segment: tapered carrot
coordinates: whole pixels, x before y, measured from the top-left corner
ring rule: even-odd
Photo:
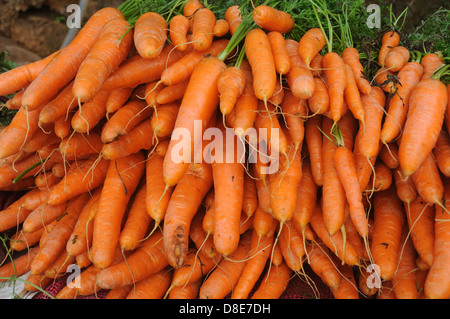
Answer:
[[[390,168],[385,165],[382,161],[376,161],[376,162],[374,166],[374,171],[370,181],[369,182],[368,187],[368,191],[381,191],[386,189],[389,188],[393,181],[392,172]]]
[[[161,299],[170,285],[173,273],[173,269],[167,267],[156,273],[152,274],[136,283],[127,296],[126,299]]]
[[[71,125],[74,131],[81,133],[90,133],[101,120],[105,117],[106,113],[106,103],[108,99],[110,91],[108,90],[101,90],[93,96],[89,101],[85,103],[76,111],[71,120]]]
[[[202,51],[208,49],[211,45],[213,41],[214,37],[214,27],[216,22],[216,18],[214,12],[208,8],[204,7],[197,10],[193,18],[192,27],[192,42],[195,50]]]
[[[189,83],[189,79],[186,80],[181,82],[177,84],[167,86],[161,89],[162,90],[158,92],[156,99],[156,103],[161,104],[165,104],[181,100],[184,95],[185,92],[188,84]]]
[[[304,243],[305,241],[301,232],[298,232],[291,221],[286,222],[286,227],[283,227],[277,237],[284,259],[289,268],[290,268],[297,273],[301,272],[303,265],[303,261],[305,254],[305,250]]]
[[[117,9],[110,7],[106,7],[93,14],[77,35],[76,38],[57,55],[28,87],[22,99],[22,105],[30,110],[39,108],[52,99],[55,94],[75,77],[78,73],[79,68],[99,38],[103,27],[108,21],[118,18],[123,18],[123,14]]]
[[[277,31],[284,34],[290,32],[293,28],[295,23],[293,17],[288,13],[266,5],[260,5],[255,7],[252,13],[252,17],[254,22],[261,28],[267,31]]]
[[[69,161],[80,160],[85,159],[93,155],[98,155],[101,150],[103,145],[100,134],[94,131],[89,134],[79,133],[75,132],[70,135],[61,141],[59,145],[59,153],[61,154],[65,161]]]
[[[45,242],[41,246],[38,254],[33,261],[30,269],[32,274],[43,274],[47,269],[59,256],[65,249],[67,241],[75,225],[83,207],[87,202],[89,198],[88,193],[84,193],[69,201],[67,205],[67,214],[63,215],[56,223],[50,232],[47,234]]]
[[[335,52],[327,52],[323,57],[322,64],[324,69],[324,73],[328,89],[330,101],[330,109],[331,117],[335,122],[339,121],[343,114],[344,94],[345,89],[347,85],[347,78],[346,73],[345,64],[342,58]]]
[[[194,15],[198,9],[202,8],[204,7],[203,3],[199,0],[187,0],[183,7],[183,15],[187,17],[190,17]]]
[[[269,100],[275,92],[276,83],[277,79],[274,59],[269,40],[267,35],[262,29],[257,28],[249,31],[245,38],[245,44],[244,44],[246,56],[252,68],[253,80],[253,84],[255,95],[259,99],[263,101]],[[262,64],[257,61],[266,61]]]
[[[314,85],[314,92],[312,96],[307,100],[310,111],[314,114],[326,114],[329,110],[329,96],[327,87],[324,81],[321,77],[313,77]]]
[[[308,154],[310,159],[311,170],[315,184],[318,186],[323,186],[323,159],[322,154],[323,138],[322,134],[320,130],[322,127],[322,115],[317,115],[306,120],[305,125],[305,136],[306,146],[308,150]]]
[[[148,238],[130,255],[123,261],[102,270],[97,276],[97,285],[104,289],[113,289],[129,285],[133,285],[140,280],[165,268],[168,264],[164,256],[163,245],[163,233],[158,229]]]
[[[450,201],[447,199],[450,198],[450,180],[445,177],[444,182],[445,195],[443,205],[447,208],[445,210],[435,204],[435,239],[433,255],[433,262],[429,270],[425,283],[424,290],[425,296],[429,299],[448,299],[450,296],[450,284],[448,267],[450,256],[448,248],[449,220],[449,216],[448,212]]]
[[[397,194],[400,199],[401,200],[408,205],[417,198],[417,189],[413,180],[412,176],[406,177],[403,176],[403,173],[400,167],[397,167],[393,172],[394,183],[395,183]]]
[[[393,278],[398,262],[398,253],[401,242],[400,242],[403,225],[405,222],[405,213],[401,202],[396,195],[394,187],[389,188],[391,189],[375,193],[374,198],[374,227],[371,245],[371,253],[373,257],[373,261],[380,267],[380,273],[378,274],[382,280],[389,280]]]
[[[239,6],[237,5],[233,5],[228,7],[225,13],[224,17],[225,19],[228,23],[229,25],[230,33],[232,36],[242,21],[241,11]]]
[[[385,92],[390,94],[394,94],[395,92],[395,85],[397,82],[397,75],[392,71],[385,67],[381,67],[376,73],[374,77],[374,81],[376,85],[377,86],[381,88]]]
[[[110,164],[109,160],[102,159],[98,160],[94,157],[92,157],[84,162],[78,167],[74,169],[66,175],[64,177],[58,184],[51,188],[48,198],[47,203],[51,205],[56,205],[62,203],[75,196],[93,190],[104,182],[106,177],[108,168]]]
[[[94,189],[91,196],[83,208],[66,245],[66,249],[69,255],[77,256],[85,252],[90,247],[92,242],[93,222],[91,215],[92,215],[94,210],[98,209],[98,201],[100,197],[101,191],[101,187]]]
[[[381,147],[379,154],[380,159],[386,166],[392,170],[396,169],[399,165],[398,156],[398,144],[394,142],[389,142],[391,143],[383,144]]]
[[[252,231],[248,231],[243,234],[239,242],[238,248],[226,258],[222,260],[219,264],[209,275],[202,285],[199,292],[199,299],[223,299],[232,291],[240,277],[246,264],[246,260],[250,249]]]
[[[94,264],[98,267],[103,269],[109,266],[113,259],[115,247],[119,240],[122,221],[127,205],[132,195],[136,189],[143,175],[145,167],[145,156],[140,152],[117,160],[110,161],[100,197],[98,206],[98,210],[95,216],[92,243],[92,247],[90,255]]]
[[[410,96],[414,87],[419,81],[423,73],[423,66],[416,62],[408,62],[397,74],[399,83],[395,85],[396,92],[389,101],[387,112],[383,125],[380,138],[383,143],[388,143],[394,140],[401,132],[406,119],[409,107]]]
[[[286,47],[285,40],[283,34],[277,31],[272,31],[267,34],[270,42],[274,59],[276,69],[277,73],[282,75],[287,74],[290,68],[290,61],[288,53]]]
[[[353,72],[349,65],[345,64],[346,73],[347,79],[347,85],[344,90],[344,97],[349,109],[357,120],[361,121],[361,124],[364,125],[364,109],[361,100],[361,98]]]
[[[63,249],[56,259],[54,260],[52,264],[48,266],[44,273],[45,276],[56,279],[61,277],[65,274],[66,274],[69,264],[73,264],[77,261],[76,260],[75,256],[69,256],[66,250]]]
[[[385,61],[385,66],[389,69],[394,72],[397,72],[402,69],[405,64],[409,61],[410,57],[410,53],[408,49],[406,47],[402,46],[396,46],[390,50],[386,56]]]
[[[225,36],[228,32],[229,30],[229,26],[228,22],[224,19],[217,19],[214,26],[213,31],[215,37],[221,37]]]
[[[395,295],[396,299],[417,299],[417,290],[415,274],[416,267],[415,262],[417,253],[414,248],[411,237],[407,237],[408,233],[407,227],[403,227],[401,242],[402,243],[399,248],[399,257],[398,266],[395,273],[394,277],[392,279],[393,288]]]
[[[134,88],[132,87],[120,87],[122,88],[111,89],[110,94],[106,103],[106,114],[107,118],[109,118],[109,114],[115,113],[121,107],[126,103],[131,96],[133,92]]]
[[[86,102],[91,100],[98,92],[101,88],[105,80],[112,72],[116,70],[119,66],[126,58],[130,51],[133,40],[133,30],[129,30],[130,26],[126,20],[120,19],[113,19],[105,24],[98,39],[80,66],[77,72],[72,90],[75,98],[79,102]],[[95,76],[91,70],[95,68]]]
[[[371,88],[370,82],[367,79],[364,74],[364,68],[360,61],[360,55],[356,48],[350,47],[346,47],[343,52],[341,56],[345,63],[351,67],[357,85],[362,94],[370,94]]]
[[[354,269],[347,265],[339,265],[339,270],[342,274],[342,278],[341,278],[339,286],[333,294],[336,299],[359,299],[359,294],[356,283],[355,276],[353,270]]]
[[[127,285],[108,290],[107,295],[106,293],[105,299],[125,299],[126,297],[133,288],[133,285],[129,284],[131,285]]]
[[[199,290],[202,283],[202,280],[198,280],[196,281],[183,286],[177,286],[173,288],[170,292],[168,296],[168,299],[197,299],[198,297]]]
[[[167,32],[168,26],[166,21],[163,16],[156,12],[148,12],[141,15],[137,20],[134,27],[134,32],[133,41],[140,56],[147,59],[154,58],[160,54],[164,46],[167,39]]]
[[[173,187],[183,176],[193,158],[194,152],[194,128],[196,124],[200,124],[202,130],[206,128],[207,123],[210,121],[219,102],[217,83],[219,76],[226,66],[220,59],[213,57],[206,57],[197,64],[192,75],[181,104],[175,125],[174,130],[180,131],[182,129],[184,133],[189,133],[191,136],[183,136],[181,141],[173,135],[164,160],[163,172],[166,184]],[[182,149],[182,155],[173,156],[173,149],[178,150],[178,154]]]
[[[31,212],[23,222],[23,231],[28,232],[33,232],[47,225],[61,216],[62,216],[65,211],[65,203],[57,205],[50,205],[43,203],[37,208]]]
[[[421,77],[421,80],[426,79],[431,77],[434,72],[435,71],[441,66],[444,64],[444,63],[440,54],[436,53],[429,53],[427,54],[426,54],[421,58],[420,63],[423,67],[423,73]]]
[[[299,54],[305,63],[307,67],[310,67],[310,64],[313,58],[325,47],[326,43],[326,39],[321,29],[319,28],[310,28],[304,33],[299,42]]]
[[[384,33],[382,38],[381,41],[381,45],[378,56],[378,64],[382,67],[386,66],[385,65],[385,60],[388,53],[391,49],[397,46],[400,42],[400,34],[395,31],[391,30]]]
[[[255,181],[252,179],[248,173],[244,174],[244,184],[242,204],[242,212],[243,212],[249,217],[253,215],[256,210],[258,205],[257,190]]]
[[[428,203],[433,204],[441,205],[444,192],[443,182],[436,163],[431,152],[420,166],[416,172],[412,176],[412,178],[416,187],[418,195]]]
[[[406,212],[410,235],[411,239],[416,251],[420,257],[427,265],[431,267],[433,259],[434,239],[434,216],[435,210],[433,206],[427,203],[421,198],[417,197],[410,205]]]
[[[411,93],[407,118],[403,128],[401,142],[399,146],[399,156],[400,164],[406,176],[413,174],[430,153],[436,142],[443,124],[445,111],[447,106],[448,95],[446,86],[440,81],[436,79],[426,79],[417,84]]]
[[[281,110],[283,114],[289,134],[291,139],[294,144],[294,151],[300,150],[303,143],[305,136],[305,130],[304,119],[307,115],[308,111],[307,107],[308,108],[306,100],[300,99],[294,96],[291,92],[287,91],[281,103]]]
[[[18,277],[23,275],[30,271],[31,265],[33,261],[36,257],[39,252],[39,248],[31,248],[28,252],[17,257],[13,258],[13,260],[8,262],[9,263],[3,264],[0,268],[0,281],[4,282],[8,280],[8,277],[13,276],[13,275]]]
[[[339,274],[337,266],[334,263],[331,254],[330,250],[321,242],[307,244],[306,249],[307,247],[308,260],[312,270],[313,270],[332,291],[336,291],[338,288],[342,279],[341,275]]]
[[[312,97],[315,90],[315,86],[313,76],[311,71],[300,56],[298,51],[299,49],[299,42],[289,38],[285,40],[286,46],[290,60],[290,69],[286,76],[287,82],[293,94],[298,97],[304,99],[308,99]]]
[[[129,102],[124,105],[103,125],[101,133],[102,142],[106,144],[115,140],[128,133],[132,129],[144,120],[150,117],[152,113],[152,109],[145,106],[147,106],[145,102],[138,100],[134,100]]]
[[[186,50],[187,46],[187,35],[189,30],[190,24],[189,19],[185,16],[181,14],[177,14],[170,19],[169,26],[169,37],[172,43],[177,49],[177,50],[182,51]]]
[[[449,133],[443,129],[440,133],[436,142],[435,147],[432,152],[433,154],[439,169],[442,174],[447,177],[450,177],[450,140]]]
[[[230,66],[223,71],[219,77],[217,85],[218,85],[218,89],[220,102],[220,109],[221,113],[225,115],[229,114],[234,107],[236,102],[237,98],[242,95],[245,87],[245,83],[246,79],[244,72],[239,67]]]
[[[41,228],[33,232],[24,232],[23,230],[19,230],[10,237],[9,242],[9,246],[12,251],[22,251],[26,249],[29,249],[39,242],[41,238],[45,228]]]

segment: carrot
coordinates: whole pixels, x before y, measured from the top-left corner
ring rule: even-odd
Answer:
[[[398,158],[398,144],[394,142],[390,142],[382,145],[379,154],[380,159],[386,166],[392,170],[396,169],[399,165]]]
[[[44,273],[45,276],[56,279],[61,277],[65,274],[67,269],[69,265],[74,263],[76,261],[75,256],[69,256],[66,250],[62,250],[62,251],[52,264],[48,266]]]
[[[400,41],[400,34],[395,31],[391,30],[384,33],[382,38],[381,41],[381,46],[378,55],[378,64],[382,67],[384,67],[386,58],[387,55],[390,50],[398,45]]]
[[[382,280],[389,280],[393,278],[397,265],[399,256],[398,252],[401,245],[401,236],[403,225],[405,222],[404,210],[400,200],[396,195],[395,189],[392,185],[388,190],[374,193],[374,226],[371,247],[371,251],[374,263],[380,267],[380,273],[378,274]]]
[[[313,117],[307,119],[305,123],[305,139],[309,157],[310,159],[311,171],[314,181],[317,186],[322,186],[323,184],[323,152],[322,153],[323,139],[322,133],[320,130],[322,126],[322,117],[320,114]]]
[[[86,250],[80,254],[75,256],[75,263],[81,268],[86,268],[92,265],[92,261],[89,256],[89,250]],[[89,249],[91,248],[90,246]]]
[[[123,19],[123,14],[117,9],[109,7],[99,10],[93,14],[77,35],[75,39],[67,46],[53,59],[30,85],[24,94],[22,100],[22,105],[29,110],[33,110],[43,106],[63,87],[79,74],[79,68],[99,39],[102,32],[103,27],[108,21],[119,18]]]
[[[197,299],[198,297],[199,290],[202,283],[202,280],[198,280],[196,281],[188,284],[184,286],[177,286],[173,288],[170,292],[168,296],[168,299]]]
[[[108,90],[100,90],[95,96],[81,106],[75,113],[72,118],[71,123],[73,130],[79,133],[84,133],[89,134],[100,121],[105,117],[106,113],[106,103],[108,99],[110,91]]]
[[[423,80],[431,77],[434,72],[435,71],[444,64],[444,63],[440,54],[436,53],[430,53],[426,54],[421,58],[420,63],[423,67],[423,73],[421,77],[421,80]]]
[[[8,263],[4,264],[0,267],[0,281],[3,282],[7,281],[11,276],[16,276],[18,277],[27,273],[30,269],[32,263],[36,257],[39,252],[39,248],[32,248],[26,253],[14,258],[10,261]]]
[[[393,181],[392,172],[390,168],[385,165],[382,161],[376,161],[375,165],[374,166],[374,172],[372,176],[371,177],[371,181],[369,181],[369,186],[368,191],[381,191],[389,188]]]
[[[78,69],[74,82],[72,91],[74,96],[78,102],[86,102],[92,100],[100,90],[105,80],[112,72],[116,70],[119,66],[126,58],[130,51],[133,40],[133,31],[129,31],[130,26],[124,18],[118,18],[107,22],[103,27],[100,36]],[[93,76],[92,69],[96,69],[95,76]]]
[[[22,230],[19,230],[10,237],[9,242],[9,248],[13,251],[22,251],[29,248],[34,246],[35,244],[39,242],[42,235],[44,231],[44,227],[33,232],[25,232],[21,229]]]
[[[241,11],[239,6],[237,5],[233,5],[228,7],[225,13],[224,17],[226,21],[227,21],[229,25],[230,33],[232,35],[234,34],[236,30],[242,22]]]
[[[224,19],[220,19],[216,20],[213,30],[214,36],[217,37],[221,37],[225,36],[228,32],[229,31],[229,27],[228,22]]]
[[[209,275],[202,285],[199,292],[199,299],[222,299],[232,292],[240,277],[246,264],[251,243],[252,232],[248,231],[243,234],[239,242],[238,248],[226,258],[223,259],[218,265]]]
[[[234,109],[235,115],[234,128],[237,136],[243,139],[248,130],[253,127],[254,121],[256,116],[256,112],[258,104],[258,98],[254,95],[252,69],[247,59],[243,59],[240,67],[243,71],[246,79],[243,94],[237,98]]]
[[[124,105],[103,125],[101,133],[101,138],[103,143],[106,144],[115,140],[126,134],[144,120],[149,119],[152,113],[152,109],[145,106],[147,106],[145,102],[138,100],[130,101]]]
[[[450,296],[450,284],[448,268],[448,264],[450,259],[450,255],[448,250],[449,218],[448,210],[450,207],[448,198],[450,198],[450,183],[448,178],[444,178],[444,200],[443,204],[446,208],[446,211],[437,205],[435,205],[435,237],[433,255],[433,262],[430,268],[425,282],[424,291],[426,298],[431,299],[448,299]]]
[[[187,0],[183,7],[183,15],[187,17],[190,17],[194,15],[198,9],[202,8],[204,7],[203,3],[199,0]]]
[[[417,299],[417,291],[415,273],[416,267],[415,262],[416,256],[416,252],[413,245],[411,237],[407,237],[408,231],[407,227],[404,227],[402,233],[401,243],[403,243],[399,248],[399,257],[398,266],[396,270],[395,274],[392,279],[393,288],[395,295],[396,299]]]
[[[418,195],[424,199],[427,203],[441,205],[444,192],[443,182],[440,175],[439,170],[433,156],[431,152],[420,166],[416,172],[412,176],[412,178],[416,187]]]
[[[450,99],[448,99],[448,102],[446,110],[444,123],[448,133],[450,134]],[[447,85],[447,91],[449,97],[450,95],[450,85]]]
[[[114,113],[124,105],[128,100],[131,96],[134,89],[135,88],[129,87],[122,87],[120,88],[112,89],[109,94],[108,99],[106,102],[106,115],[108,119],[110,114]]]
[[[304,99],[308,99],[312,97],[314,93],[315,89],[315,85],[312,73],[300,56],[298,52],[299,50],[299,42],[289,38],[285,40],[286,44],[286,48],[290,59],[290,67],[289,71],[286,75],[286,79],[289,87],[295,96]]]
[[[187,86],[189,82],[189,79],[186,80],[176,84],[167,86],[161,89],[162,90],[158,92],[156,99],[156,103],[161,104],[165,104],[174,102],[182,99],[186,90]]]
[[[283,293],[286,289],[289,283],[292,274],[292,270],[288,266],[284,260],[279,266],[269,268],[266,272],[261,283],[255,291],[251,294],[251,299],[278,299]]]
[[[335,122],[339,121],[342,115],[343,115],[344,93],[348,81],[347,80],[345,64],[342,58],[335,52],[327,52],[323,57],[322,63],[324,70],[324,74],[326,81],[328,89],[330,102],[330,109],[331,117]]]
[[[288,91],[282,101],[280,106],[285,120],[286,125],[288,129],[289,135],[294,145],[294,151],[301,149],[305,136],[305,131],[304,118],[307,116],[308,108],[306,100],[303,100],[296,97],[290,92]]]
[[[67,241],[75,225],[83,207],[87,202],[89,198],[89,194],[85,193],[70,200],[67,204],[67,213],[57,220],[55,224],[47,235],[45,242],[41,242],[40,249],[38,254],[33,261],[30,269],[32,274],[43,274],[59,256],[65,249]]]
[[[446,177],[450,177],[450,164],[449,160],[450,158],[450,138],[448,133],[446,130],[442,129],[439,135],[434,148],[432,152],[438,166],[440,172]]]
[[[390,94],[394,94],[395,92],[395,85],[397,82],[397,75],[392,71],[385,67],[381,67],[376,73],[374,77],[374,79],[376,86],[380,87],[383,91]]]
[[[346,198],[349,206],[349,213],[352,221],[361,237],[368,237],[368,226],[364,206],[362,200],[362,196],[359,185],[358,179],[358,175],[353,154],[351,150],[344,146],[338,146],[334,152],[333,157],[334,164],[340,180],[345,191]]]
[[[53,279],[45,276],[46,275],[35,275],[29,274],[24,283],[24,290],[28,292],[36,292],[40,289],[44,289],[45,288],[51,283]]]
[[[61,52],[59,50],[42,59],[23,65],[14,68],[5,72],[0,75],[0,95],[7,95],[22,91],[18,91],[24,88],[32,82],[39,74],[51,61],[56,56]]]
[[[219,102],[217,83],[219,76],[226,66],[220,59],[213,57],[205,57],[196,66],[189,83],[182,101],[180,107],[175,125],[174,130],[181,130],[185,133],[181,141],[173,136],[170,142],[164,161],[163,170],[164,178],[166,185],[173,186],[183,177],[194,154],[194,134],[195,120],[200,121],[202,129],[205,129],[207,124],[211,119],[216,108]],[[177,160],[174,155],[174,148],[182,151],[181,163],[176,163]],[[191,136],[185,136],[187,132]]]
[[[325,226],[323,215],[319,204],[317,204],[310,218],[310,224],[317,235],[326,246],[344,263],[351,265],[359,265],[358,255],[356,251],[352,245],[344,240],[343,234],[340,230],[336,232],[330,236]]]
[[[310,28],[303,34],[299,42],[298,52],[300,56],[305,63],[307,67],[310,67],[311,62],[314,57],[325,47],[326,43],[326,39],[321,29],[319,28]]]
[[[412,176],[407,177],[405,178],[400,167],[397,167],[393,172],[394,183],[395,183],[397,194],[400,199],[401,200],[408,205],[417,198],[417,190]]]
[[[216,18],[214,12],[208,8],[204,7],[197,10],[196,11],[193,17],[192,28],[192,42],[195,50],[199,51],[203,51],[209,48],[213,42],[214,36],[214,27],[216,22]]]
[[[169,264],[176,268],[180,268],[184,263],[188,249],[188,240],[190,224],[194,216],[201,204],[202,200],[213,184],[213,175],[211,166],[204,162],[202,163],[193,163],[188,169],[183,177],[176,185],[171,196],[164,219],[164,250]],[[189,197],[189,201],[185,200]]]
[[[112,73],[103,83],[102,89],[114,89],[126,87],[137,87],[141,84],[150,83],[159,80],[163,71],[169,66],[180,59],[184,55],[192,50],[187,49],[183,52],[176,50],[175,49],[173,44],[169,44],[165,46],[160,55],[152,59],[143,59],[140,55],[136,55],[124,61],[117,70]]]
[[[315,206],[317,197],[318,187],[315,183],[313,177],[311,164],[311,160],[305,159],[302,164],[302,177],[301,182],[297,190],[297,201],[295,210],[292,219],[293,224],[300,233],[304,234],[309,223],[312,212],[313,213]]]
[[[166,267],[165,269],[150,275],[147,277],[138,281],[130,292],[125,299],[161,299],[164,295],[168,287],[169,287],[173,272],[173,270]]]
[[[371,91],[370,95],[362,95],[361,98],[364,109],[364,127],[360,127],[359,131],[360,137],[358,148],[361,153],[361,155],[367,158],[373,158],[378,154],[380,146],[379,144],[385,103],[385,95],[382,90],[377,87],[373,87]]]
[[[327,87],[324,81],[321,77],[313,77],[314,85],[314,92],[311,97],[307,100],[309,108],[313,114],[326,114],[329,110],[329,96]]]
[[[57,205],[49,205],[44,203],[30,213],[24,221],[22,227],[23,225],[23,231],[28,232],[33,232],[47,225],[61,216],[62,216],[65,211],[65,203]]]
[[[305,254],[304,239],[302,235],[296,229],[291,221],[286,222],[286,227],[282,228],[278,237],[278,241],[285,261],[289,268],[290,268],[297,273],[301,272],[303,264],[303,258]]]
[[[413,90],[410,96],[410,106],[408,112],[406,121],[403,128],[402,138],[399,148],[399,156],[400,164],[406,176],[413,174],[430,153],[436,142],[442,126],[448,98],[447,89],[445,85],[438,80],[432,79],[426,79],[418,83]]]
[[[172,43],[177,49],[177,50],[182,51],[186,50],[187,46],[187,35],[189,30],[190,24],[189,19],[185,16],[181,14],[177,14],[170,19],[169,26],[169,37]]]
[[[239,68],[234,66],[230,66],[225,69],[220,75],[217,83],[218,87],[219,97],[220,112],[225,115],[229,114],[234,107],[236,102],[237,98],[242,95],[245,87],[245,83],[246,79],[244,72]]]
[[[346,265],[339,265],[339,270],[342,275],[339,286],[333,294],[336,299],[359,299],[359,294],[356,283],[355,276],[353,270],[350,266]]]
[[[417,197],[410,205],[409,209],[407,211],[407,220],[411,239],[416,251],[422,260],[430,267],[431,267],[433,259],[434,239],[434,207],[424,201],[421,197]]]
[[[92,236],[93,228],[92,216],[93,212],[97,210],[98,206],[98,201],[100,197],[101,191],[101,187],[98,187],[93,191],[91,196],[86,204],[83,208],[71,234],[67,242],[66,247],[68,254],[73,256],[77,256],[85,252],[91,245]]]
[[[271,45],[273,55],[276,69],[276,72],[281,75],[286,75],[290,68],[290,61],[286,46],[285,40],[283,34],[277,31],[272,31],[267,34],[268,38]]]
[[[167,261],[164,256],[163,245],[163,233],[158,229],[148,238],[133,252],[123,261],[102,270],[97,274],[97,285],[103,289],[113,289],[129,285],[133,285],[151,274],[159,272],[168,265]]]
[[[98,160],[94,156],[82,163],[80,166],[67,173],[59,183],[52,187],[48,196],[47,204],[56,205],[63,203],[77,195],[82,194],[94,189],[103,183],[106,177],[108,168],[110,165],[110,161],[103,159]]]
[[[321,242],[313,243],[306,245],[309,264],[314,273],[318,275],[322,280],[331,290],[333,292],[337,290],[340,284],[342,277],[338,271],[337,267],[334,263],[329,249]]]
[[[277,79],[274,59],[268,36],[263,30],[257,28],[249,31],[246,36],[244,47],[246,56],[251,66],[253,77],[253,83],[254,93],[257,98],[263,101],[268,101],[275,92],[275,90]],[[260,61],[265,61],[262,65]]]
[[[351,219],[352,218],[348,218],[349,215],[350,214],[346,212],[347,217],[344,222],[343,229],[345,229],[345,231],[346,241],[352,245],[356,251],[359,259],[360,260],[368,259],[368,253],[365,247],[363,239],[359,234],[356,228]],[[346,207],[346,211],[348,211],[348,204]]]
[[[335,234],[341,227],[344,221],[346,197],[346,193],[336,167],[334,159],[334,154],[337,148],[333,141],[334,140],[329,140],[329,133],[332,127],[332,121],[327,117],[323,117],[322,122],[322,130],[326,135],[323,136],[322,148],[324,169],[323,167],[322,208],[324,222],[329,233],[331,235]]]
[[[354,76],[357,86],[361,93],[366,94],[370,94],[371,88],[370,82],[368,81],[364,74],[364,68],[360,61],[360,55],[356,48],[350,47],[346,47],[343,51],[341,56],[344,61],[344,63],[350,66]]]
[[[355,118],[360,121],[364,127],[364,109],[362,104],[361,97],[352,69],[349,65],[345,64],[346,73],[347,79],[347,85],[344,90],[344,98],[347,104],[349,109],[352,113]]]
[[[74,114],[72,111],[68,116],[66,119],[66,117],[62,117],[56,120],[53,130],[55,135],[61,139],[61,140],[69,136],[70,133],[72,128],[71,125],[71,121]]]
[[[56,134],[55,133],[57,132],[45,132],[42,130],[37,130],[23,146],[21,150],[26,153],[31,153],[35,152],[42,147],[49,144],[53,144],[59,142],[60,140]]]
[[[387,113],[381,132],[380,138],[383,143],[388,143],[393,141],[401,132],[405,122],[409,107],[411,93],[415,86],[420,80],[423,73],[423,68],[418,62],[408,62],[397,74],[399,83],[395,85],[396,92],[389,101]]]
[[[310,68],[312,73],[314,77],[320,77],[323,75],[322,64],[322,60],[323,58],[321,54],[319,53],[317,53],[312,59],[310,63]]]
[[[146,184],[142,183],[136,191],[134,198],[129,209],[125,223],[120,233],[119,242],[122,250],[132,250],[137,247],[140,243],[140,241],[144,239],[151,222],[151,218],[146,209],[146,205],[145,198],[147,193],[146,188]]]
[[[109,290],[108,291],[105,297],[105,299],[115,299],[113,300],[121,299],[125,299],[126,297],[130,292],[133,288],[133,285],[129,284],[131,285],[127,285],[120,287],[119,287]]]
[[[147,213],[154,221],[154,228],[158,227],[161,223],[163,219],[169,203],[173,189],[172,187],[165,189],[165,185],[162,172],[164,157],[154,154],[147,159],[146,164],[146,192],[145,201]]]
[[[252,17],[254,22],[261,28],[267,31],[277,31],[281,33],[289,33],[294,27],[295,22],[292,16],[288,13],[266,5],[260,5],[255,7],[252,13]]]
[[[186,80],[191,77],[193,72],[197,65],[203,58],[205,54],[209,54],[214,57],[224,50],[230,40],[224,39],[219,39],[212,42],[211,46],[205,51],[200,51],[194,50],[186,54],[182,57],[176,61],[164,67],[159,76],[155,81],[159,80],[167,86],[177,84]]]
[[[98,205],[98,210],[95,216],[92,243],[92,248],[90,255],[93,262],[96,266],[103,269],[109,266],[113,260],[114,250],[119,240],[122,221],[126,208],[131,196],[135,191],[143,175],[145,167],[144,154],[140,152],[126,157],[111,161],[106,175]]]
[[[75,132],[70,135],[61,141],[59,145],[59,152],[63,157],[65,161],[69,161],[86,159],[91,156],[99,154],[102,148],[103,144],[101,140],[101,135],[94,131],[88,134]]]
[[[167,32],[168,26],[165,19],[158,12],[146,12],[139,17],[135,23],[134,30],[133,41],[140,56],[144,58],[149,59],[156,57],[161,53],[167,39]]]
[[[248,217],[252,216],[255,212],[258,206],[258,200],[256,184],[254,180],[252,179],[248,173],[247,172],[244,176],[242,207],[242,212],[244,212]]]
[[[410,53],[408,49],[406,47],[400,46],[396,46],[390,50],[386,56],[385,61],[385,66],[389,69],[394,72],[397,72],[403,68],[404,66],[408,61],[410,57]]]
[[[381,286],[381,281],[380,276],[377,272],[376,266],[371,268],[366,267],[359,272],[358,287],[362,294],[368,297],[374,296],[376,294],[381,295],[384,297],[389,297],[395,300],[395,294],[393,293],[391,280],[386,280],[382,283],[386,286]],[[391,296],[387,293],[392,291]],[[385,291],[388,290],[388,292]]]

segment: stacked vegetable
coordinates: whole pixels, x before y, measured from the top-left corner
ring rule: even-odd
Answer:
[[[8,243],[11,251],[28,251],[0,268],[1,278],[30,271],[25,290],[34,291],[68,272],[68,265],[77,264],[82,271],[77,285],[65,287],[56,297],[63,299],[109,290],[107,298],[279,298],[294,275],[307,277],[303,267],[311,267],[338,299],[366,297],[409,299],[450,297],[450,155],[450,120],[449,87],[443,80],[448,70],[443,57],[435,53],[420,54],[401,45],[397,30],[385,31],[375,63],[370,55],[360,53],[351,32],[349,13],[344,6],[342,16],[326,10],[325,1],[307,1],[317,23],[301,33],[297,23],[298,9],[274,3],[227,5],[223,17],[199,0],[169,2],[158,10],[143,12],[136,1],[127,1],[118,9],[105,7],[94,14],[68,46],[40,61],[12,69],[0,75],[0,95],[15,94],[5,107],[18,110],[11,123],[0,131],[0,189],[27,192],[0,214],[0,231],[15,230]],[[225,134],[231,127],[234,148],[203,141],[195,154],[195,121],[201,122],[201,132],[214,127]],[[251,161],[253,146],[249,133],[253,129],[272,133],[258,136],[259,145],[269,146],[267,153],[258,148],[256,161]],[[373,82],[367,75],[362,55],[378,68]],[[267,172],[271,159],[279,158],[276,172]],[[180,141],[173,132],[188,132]],[[184,150],[182,162],[173,155]],[[218,153],[233,160],[219,161]]]

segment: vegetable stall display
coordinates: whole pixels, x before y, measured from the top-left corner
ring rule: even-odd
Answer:
[[[24,293],[41,290],[50,282],[67,274],[67,265],[76,264],[81,270],[79,287],[65,286],[55,297],[60,300],[107,291],[106,298],[137,299],[224,299],[278,299],[294,276],[309,280],[304,267],[309,267],[331,291],[335,299],[381,298],[402,299],[450,299],[450,112],[447,51],[423,51],[417,41],[401,32],[401,15],[384,18],[389,28],[376,31],[367,28],[364,1],[347,1],[298,0],[290,2],[226,1],[173,0],[168,2],[127,0],[119,8],[105,7],[92,15],[69,45],[39,61],[6,70],[0,74],[0,95],[6,96],[4,108],[15,112],[0,130],[0,191],[24,193],[0,213],[0,231],[12,233],[2,241],[9,250],[0,267],[2,281],[30,272]],[[195,139],[196,133],[204,134],[213,130],[232,140],[230,145]],[[374,269],[379,286],[368,285],[370,269]],[[276,158],[276,170],[269,170]]]

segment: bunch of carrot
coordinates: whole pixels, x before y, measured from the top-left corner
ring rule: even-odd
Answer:
[[[82,270],[78,277],[55,297],[60,299],[92,294],[102,289],[109,290],[107,298],[209,298],[262,299],[279,298],[294,274],[310,281],[304,267],[310,267],[331,290],[336,299],[368,297],[405,299],[422,298],[450,298],[450,137],[450,88],[439,79],[448,70],[439,54],[418,55],[401,46],[398,32],[390,31],[382,38],[379,54],[379,71],[373,82],[365,77],[358,51],[350,45],[340,54],[332,50],[322,28],[310,28],[298,42],[285,36],[296,24],[291,15],[268,5],[256,5],[249,16],[241,15],[239,6],[230,6],[222,20],[198,0],[187,0],[181,13],[167,19],[155,12],[144,13],[130,26],[119,9],[103,8],[93,15],[70,45],[44,59],[0,74],[0,95],[15,93],[5,106],[19,110],[11,123],[0,132],[0,190],[27,192],[0,214],[0,231],[16,229],[9,241],[9,251],[29,251],[0,267],[0,278],[30,272],[25,290],[33,291],[68,273],[74,263]],[[181,130],[194,136],[196,120],[200,122],[202,133],[213,127],[224,133],[231,128],[234,147],[202,141],[196,153],[193,139],[173,135]],[[255,150],[249,134],[252,129],[257,129],[259,146],[268,145],[267,151]],[[278,158],[276,172],[268,172],[271,161]],[[172,155],[184,150],[181,163]]]

